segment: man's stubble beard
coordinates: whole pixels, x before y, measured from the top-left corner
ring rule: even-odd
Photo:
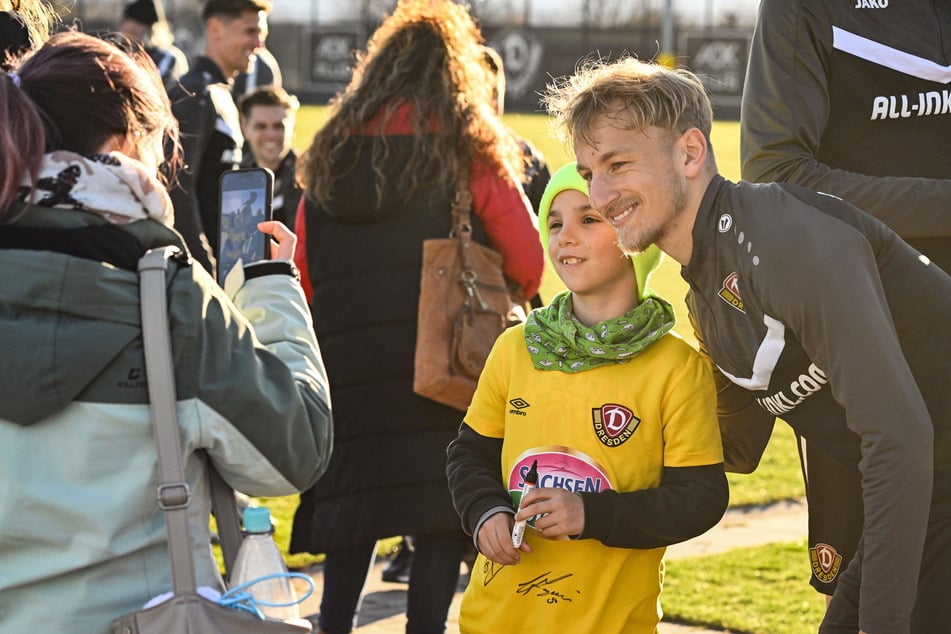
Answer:
[[[627,254],[634,254],[642,252],[647,249],[650,245],[662,242],[673,222],[684,213],[686,206],[686,188],[683,182],[673,178],[670,183],[671,193],[671,199],[665,209],[663,218],[658,223],[644,227],[634,228],[623,227],[618,230],[618,243],[622,251]]]

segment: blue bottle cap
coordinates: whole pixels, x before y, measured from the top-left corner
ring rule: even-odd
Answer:
[[[249,533],[270,533],[272,529],[270,513],[268,507],[248,507],[244,510],[243,517],[244,530]]]

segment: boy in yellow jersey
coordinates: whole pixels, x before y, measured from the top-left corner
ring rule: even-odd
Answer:
[[[548,306],[534,310],[525,324],[503,332],[491,353],[458,436],[448,449],[448,474],[455,507],[480,552],[462,602],[459,622],[462,633],[546,632],[655,633],[662,614],[660,604],[665,546],[702,534],[720,519],[728,502],[728,486],[723,470],[711,369],[690,346],[670,332],[675,317],[670,303],[647,291],[647,279],[661,257],[654,246],[628,261],[617,246],[615,230],[590,206],[586,185],[571,163],[555,173],[541,201],[538,228],[554,268],[569,290],[557,295]],[[518,506],[525,475],[537,461],[538,484]],[[511,531],[516,520],[530,519],[522,545],[513,547]]]

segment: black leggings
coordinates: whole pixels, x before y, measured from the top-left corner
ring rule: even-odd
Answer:
[[[450,605],[457,589],[462,558],[469,538],[461,532],[449,535],[415,535],[413,561],[407,598],[407,634],[443,634]],[[348,550],[327,552],[324,567],[324,586],[320,609],[319,626],[329,634],[346,634],[352,631],[361,599],[361,595],[368,571],[372,566],[375,558],[376,542],[371,542]]]

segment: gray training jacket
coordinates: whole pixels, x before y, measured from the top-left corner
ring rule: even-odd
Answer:
[[[732,183],[718,176],[707,187],[693,230],[693,254],[682,272],[690,286],[687,303],[699,337],[717,367],[719,413],[726,465],[755,467],[778,415],[824,453],[862,472],[865,519],[863,543],[855,557],[862,566],[850,565],[841,578],[861,585],[860,622],[866,632],[907,633],[922,560],[934,559],[924,550],[934,481],[937,522],[949,515],[948,478],[936,478],[951,466],[951,404],[947,389],[951,381],[951,333],[947,316],[951,311],[951,277],[924,258],[879,221],[842,200],[791,185]]]

